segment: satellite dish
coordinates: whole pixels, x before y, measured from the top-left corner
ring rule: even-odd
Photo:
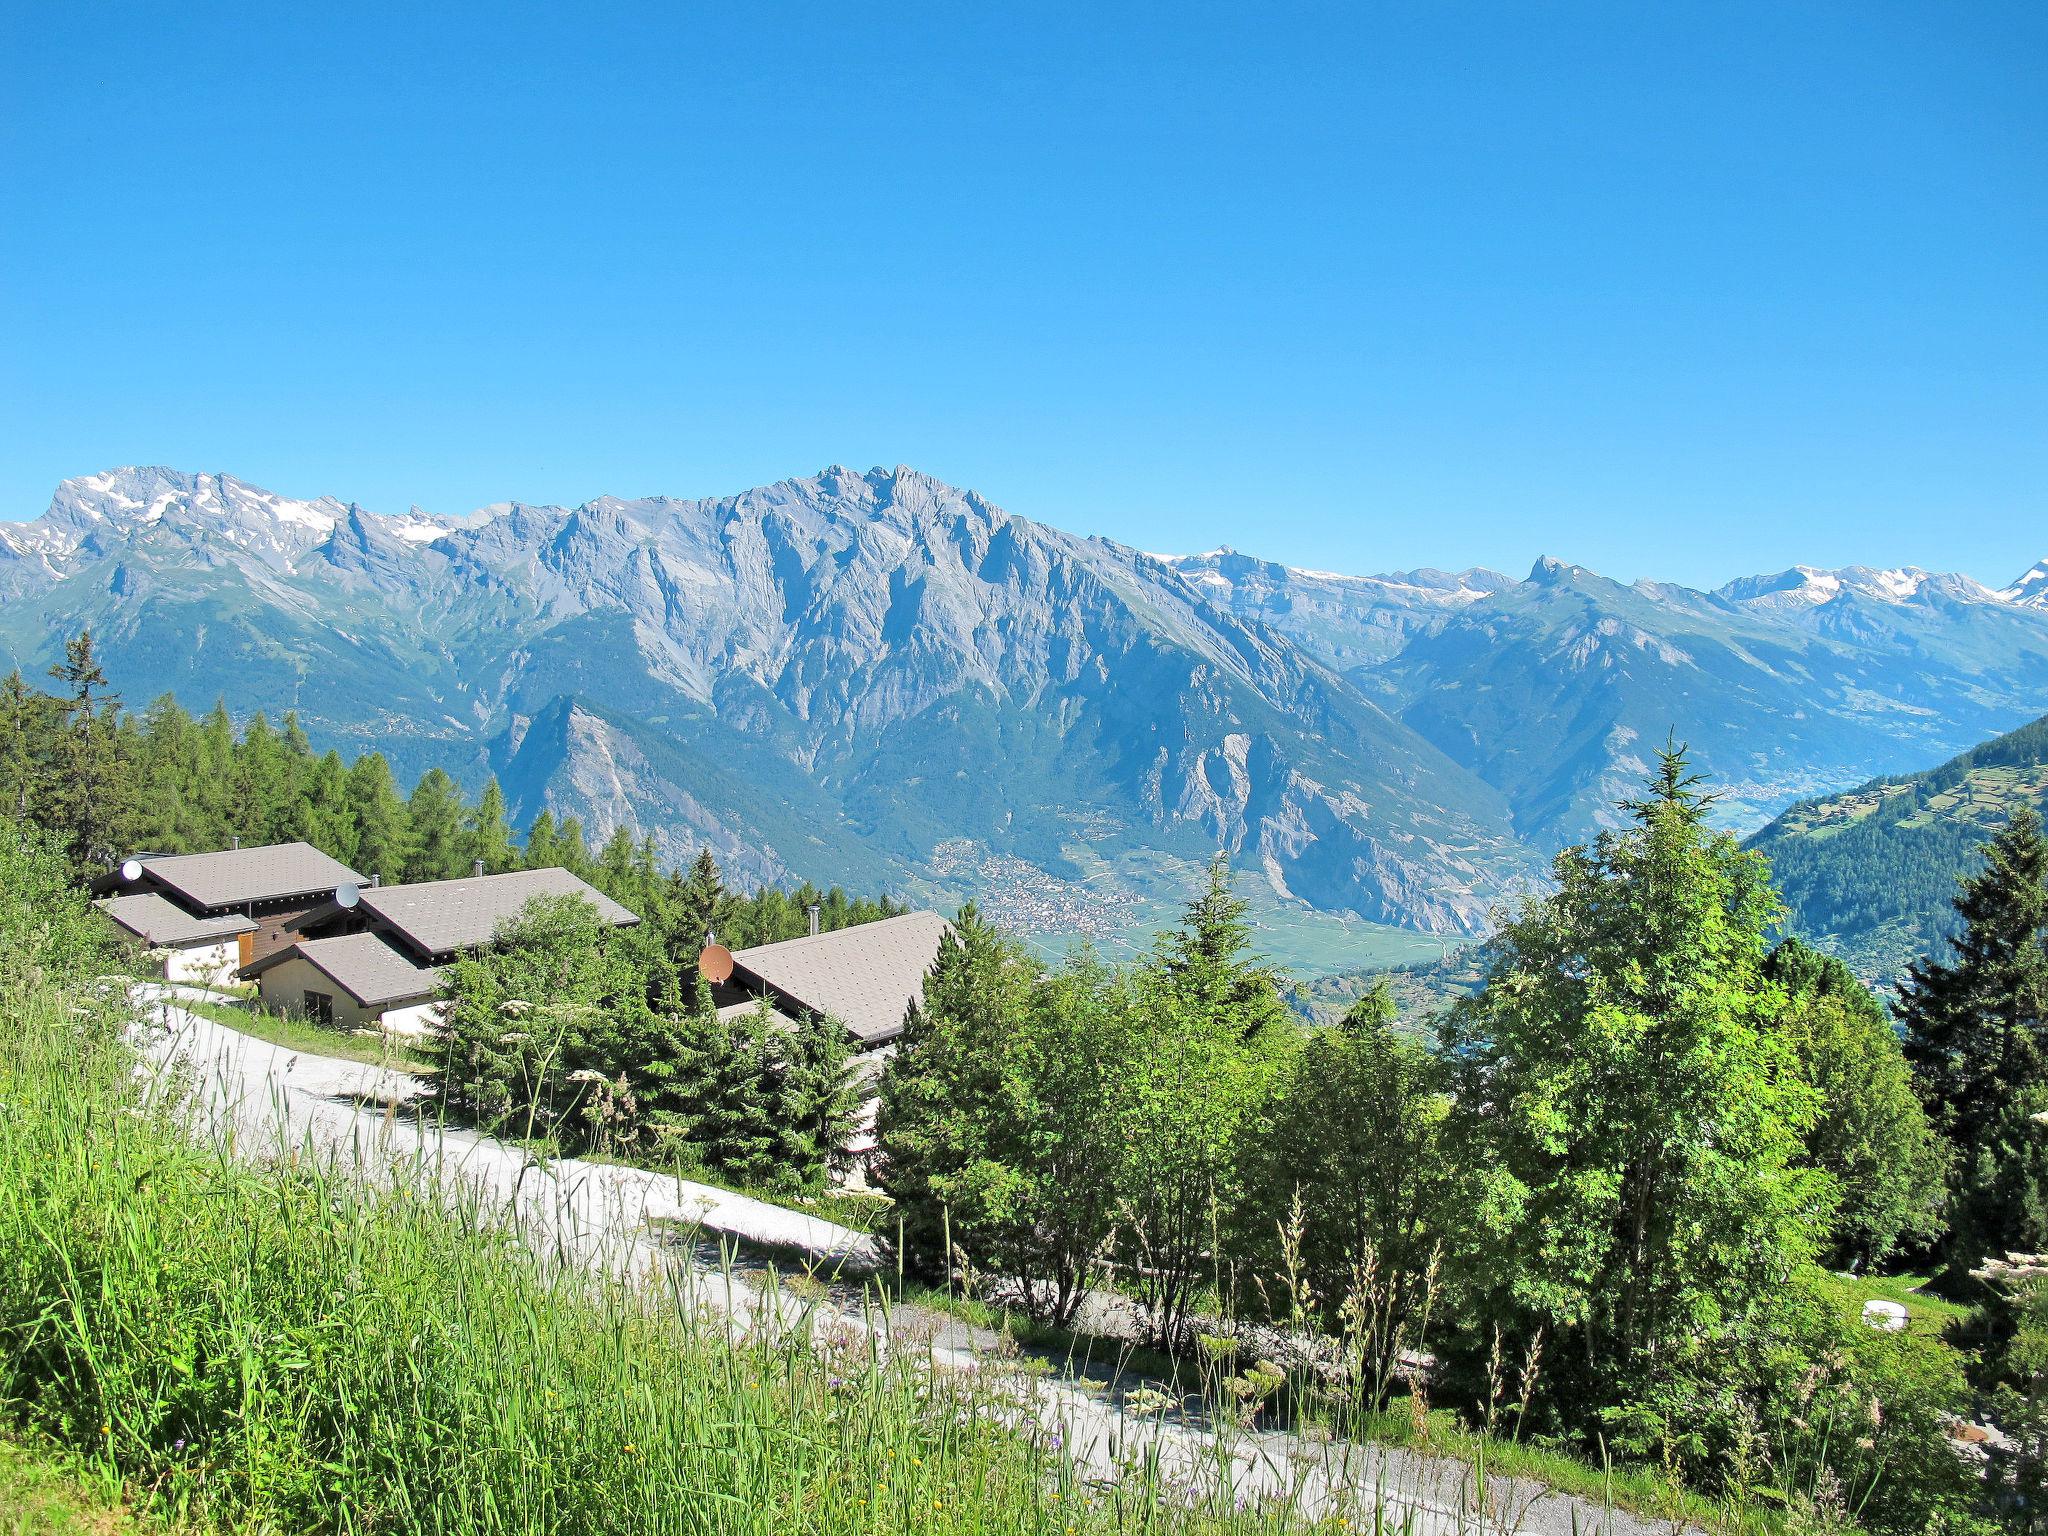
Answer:
[[[335,888],[334,899],[337,905],[345,909],[354,908],[360,902],[361,896],[360,888],[353,882],[344,882]]]
[[[698,959],[698,969],[707,980],[715,984],[725,983],[732,976],[735,964],[731,951],[724,946],[716,943],[710,943],[703,948]]]
[[[120,867],[120,873],[123,880],[130,882],[138,881],[145,870],[140,860],[129,858]]]

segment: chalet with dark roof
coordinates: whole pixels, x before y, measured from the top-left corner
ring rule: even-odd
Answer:
[[[807,1014],[835,1019],[849,1032],[857,1051],[868,1052],[887,1046],[900,1036],[910,1005],[917,1000],[950,925],[939,913],[923,911],[733,952],[733,973],[718,991],[721,1000],[731,1003],[766,997],[777,1011],[792,1018]]]
[[[165,955],[165,976],[170,980],[217,984],[231,979],[236,969],[290,944],[286,924],[332,901],[338,888],[363,884],[364,877],[303,841],[184,855],[137,855],[94,881],[98,906],[121,931]]]
[[[543,868],[441,881],[364,888],[303,913],[290,924],[291,944],[243,969],[244,978],[255,980],[266,1005],[344,1027],[379,1027],[392,1034],[421,1035],[435,1028],[442,968],[464,951],[486,945],[536,897],[574,895],[594,906],[603,922],[616,928],[636,925],[639,917],[566,870]]]

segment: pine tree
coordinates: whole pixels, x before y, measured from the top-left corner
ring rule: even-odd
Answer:
[[[1984,849],[1983,868],[1965,881],[1954,905],[1963,927],[1950,941],[1954,958],[1946,963],[1929,958],[1913,964],[1895,1007],[1929,1116],[1953,1149],[1950,1235],[1944,1246],[1950,1277],[1957,1279],[1988,1256],[2039,1242],[2026,1212],[2048,1202],[2048,1194],[2018,1190],[1999,1150],[2011,1140],[1995,1131],[2008,1108],[2048,1084],[2048,841],[2034,810],[2022,806]]]

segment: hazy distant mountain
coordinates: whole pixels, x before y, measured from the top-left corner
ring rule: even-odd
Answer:
[[[837,469],[716,500],[602,498],[575,508],[509,504],[463,518],[376,515],[332,498],[292,501],[228,477],[127,468],[64,483],[40,520],[0,526],[0,645],[27,667],[47,664],[65,634],[91,623],[131,704],[171,689],[197,708],[224,694],[237,712],[298,706],[317,740],[385,750],[405,777],[432,763],[501,776],[519,814],[576,813],[600,833],[630,821],[679,857],[708,844],[743,878],[801,874],[912,889],[942,861],[953,885],[1024,878],[1098,902],[1161,896],[1219,845],[1282,901],[1440,932],[1470,932],[1559,845],[1601,823],[1674,728],[1728,789],[1731,819],[1752,826],[1794,800],[1949,752],[2048,708],[2048,613],[2035,572],[2005,592],[1922,572],[1797,570],[1704,593],[1646,582],[1628,586],[1549,560],[1521,581],[1483,570],[1358,577],[1292,569],[1232,553],[1160,557],[1031,522],[913,471]]]
[[[1715,777],[1729,824],[1752,829],[1791,801],[1951,753],[2048,709],[2048,604],[2030,602],[2027,581],[2000,594],[1966,577],[1906,571],[1796,569],[1703,592],[1663,583],[1622,584],[1556,560],[1543,560],[1519,583],[1485,571],[1342,579],[1227,557],[1199,557],[1199,579],[1234,611],[1255,614],[1334,666],[1432,742],[1506,795],[1519,834],[1546,852],[1613,820],[1612,804],[1638,784],[1654,750],[1673,731]]]
[[[1910,959],[1939,951],[1939,940],[1954,928],[1951,903],[1960,877],[1979,866],[1978,850],[2020,804],[2048,811],[2048,717],[2044,717],[1925,772],[1873,780],[1850,791],[1796,805],[1759,832],[1750,844],[1770,857],[1787,901],[1794,930],[1834,951],[1874,980],[1897,980]]]

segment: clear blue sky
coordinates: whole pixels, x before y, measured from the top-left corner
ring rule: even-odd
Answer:
[[[1163,550],[1232,545],[1308,566],[1521,565],[1547,551],[1608,571],[1705,583],[1793,563],[1918,563],[2005,581],[2048,549],[2048,7],[2027,3],[1456,3],[1297,6],[485,5],[38,5],[8,0],[0,40],[0,516],[36,515],[57,479],[131,461],[229,471],[284,492],[455,512],[498,499],[720,493],[835,463],[913,463],[1033,517]]]

